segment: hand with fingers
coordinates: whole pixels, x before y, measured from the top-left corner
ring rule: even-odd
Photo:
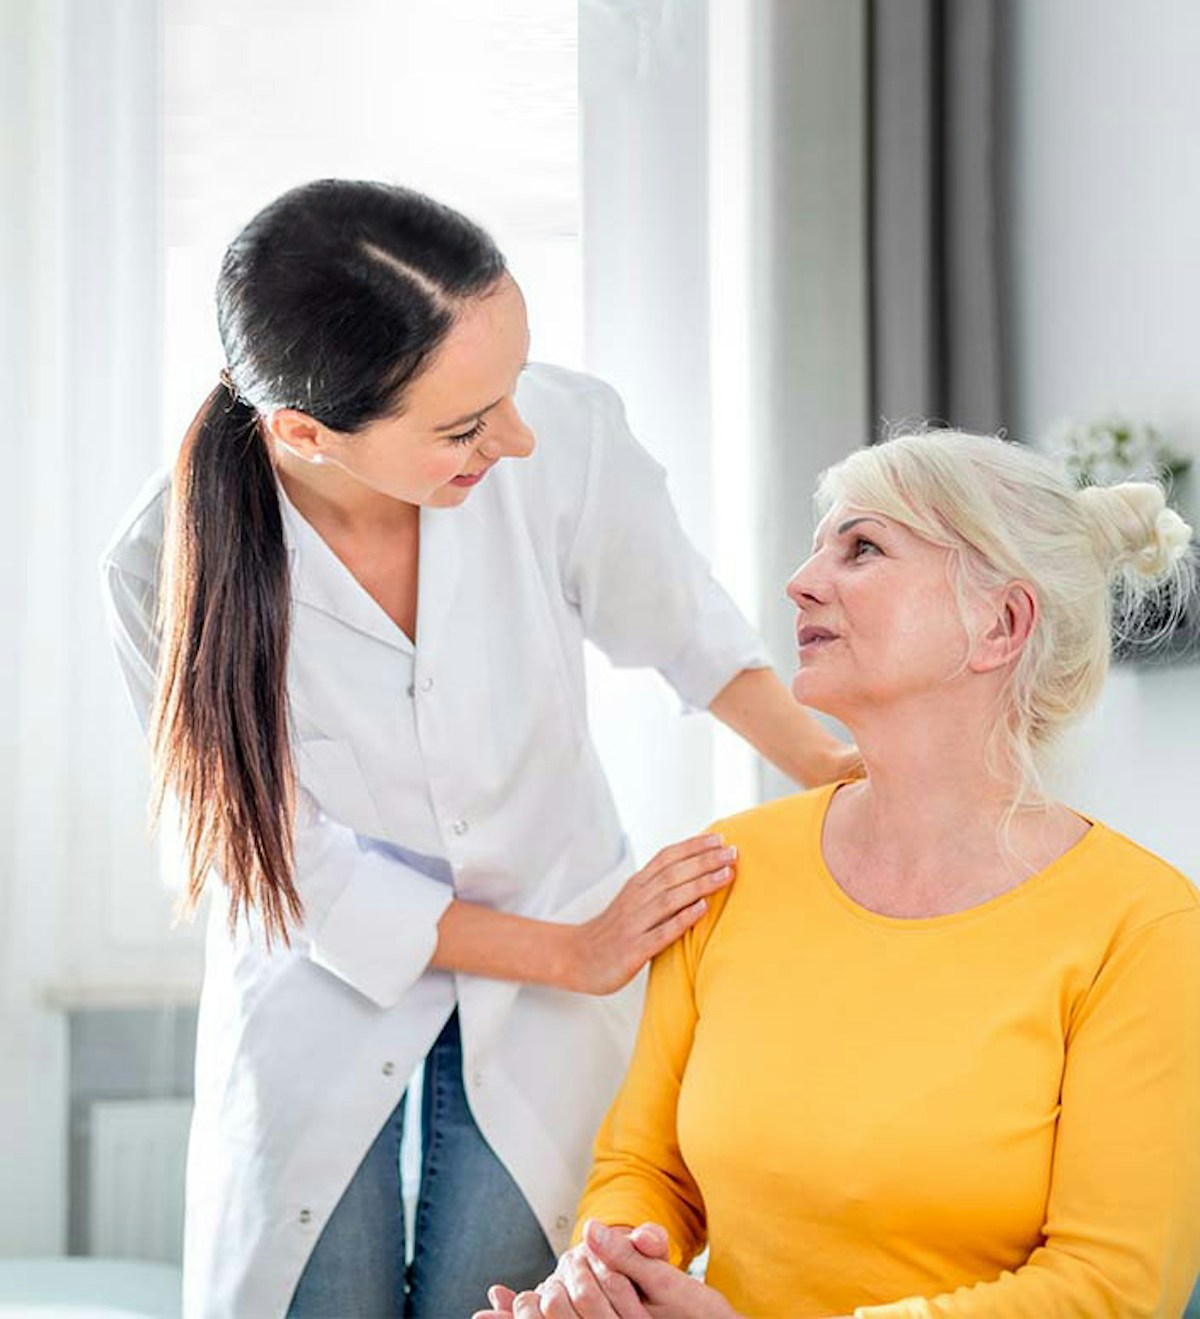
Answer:
[[[739,1319],[723,1296],[670,1264],[667,1259],[667,1232],[658,1224],[645,1224],[633,1229],[606,1227],[592,1220],[586,1225],[584,1241],[562,1255],[554,1275],[532,1292],[516,1293],[499,1286],[488,1290],[492,1309],[477,1312],[473,1319],[727,1319]]]
[[[658,1224],[644,1224],[627,1233],[589,1220],[585,1227],[584,1241],[595,1277],[611,1303],[616,1319],[742,1319],[721,1293],[667,1263],[668,1239],[666,1230]],[[830,1319],[854,1319],[850,1316],[834,1316]]]
[[[663,849],[641,870],[634,874],[604,911],[591,920],[573,928],[570,980],[564,987],[580,992],[600,995],[611,993],[625,985],[647,963],[705,915],[708,896],[733,880],[736,849],[725,847],[720,835],[699,835]]]
[[[489,1303],[494,1308],[476,1312],[472,1319],[617,1319],[647,1319],[649,1313],[641,1303],[628,1280],[620,1280],[632,1295],[623,1309],[616,1309],[618,1302],[608,1298],[599,1276],[604,1266],[592,1262],[584,1242],[566,1251],[560,1258],[553,1274],[531,1291],[516,1293],[510,1288],[499,1285],[488,1288]],[[630,1229],[615,1229],[622,1234],[628,1234]]]

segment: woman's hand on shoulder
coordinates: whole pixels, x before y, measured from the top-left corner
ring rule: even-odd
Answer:
[[[725,846],[719,835],[708,834],[696,836],[662,849],[644,868],[634,874],[607,908],[594,919],[570,928],[570,952],[565,989],[600,995],[611,993],[625,985],[643,966],[699,920],[707,909],[707,897],[733,880],[736,850]]]

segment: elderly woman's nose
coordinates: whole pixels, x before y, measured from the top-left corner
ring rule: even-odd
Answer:
[[[822,600],[825,594],[825,588],[822,582],[818,555],[814,554],[798,567],[786,585],[786,594],[798,607],[805,603],[810,603]]]

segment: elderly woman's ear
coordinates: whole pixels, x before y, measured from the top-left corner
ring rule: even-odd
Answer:
[[[977,638],[970,664],[971,671],[983,673],[1004,667],[1016,661],[1029,640],[1038,619],[1037,599],[1031,587],[1022,582],[1014,582],[990,595],[987,602],[983,625]]]

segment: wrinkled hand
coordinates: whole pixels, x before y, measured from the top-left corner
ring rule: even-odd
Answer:
[[[585,1241],[567,1250],[559,1259],[554,1272],[533,1291],[518,1293],[503,1285],[494,1285],[488,1289],[489,1302],[493,1308],[476,1312],[471,1319],[498,1319],[516,1316],[520,1319],[540,1319],[544,1300],[547,1314],[575,1316],[585,1312],[575,1309],[571,1297],[570,1287],[574,1287],[576,1294],[586,1290],[595,1282]],[[665,1259],[668,1252],[666,1231],[656,1225],[650,1225],[650,1234],[645,1240],[644,1250],[652,1257]],[[621,1227],[611,1229],[616,1234],[629,1236],[646,1230]],[[590,1299],[598,1302],[600,1295],[597,1291]],[[604,1313],[609,1317],[612,1313],[610,1305]],[[581,1305],[588,1301],[580,1296]]]
[[[572,954],[565,989],[600,995],[611,993],[625,985],[645,964],[697,922],[707,909],[707,896],[732,881],[736,849],[726,848],[718,835],[700,835],[665,848],[628,880],[617,896],[599,916],[572,929]]]
[[[667,1233],[657,1224],[646,1224],[632,1230],[608,1228],[589,1220],[583,1242],[563,1255],[554,1274],[535,1291],[515,1294],[508,1288],[494,1287],[488,1293],[494,1309],[477,1312],[473,1319],[611,1319],[739,1319],[724,1297],[667,1262]]]
[[[667,1262],[667,1232],[657,1224],[645,1224],[625,1235],[592,1220],[586,1225],[584,1243],[589,1253],[596,1278],[612,1306],[616,1319],[739,1319],[728,1301],[718,1292]]]

